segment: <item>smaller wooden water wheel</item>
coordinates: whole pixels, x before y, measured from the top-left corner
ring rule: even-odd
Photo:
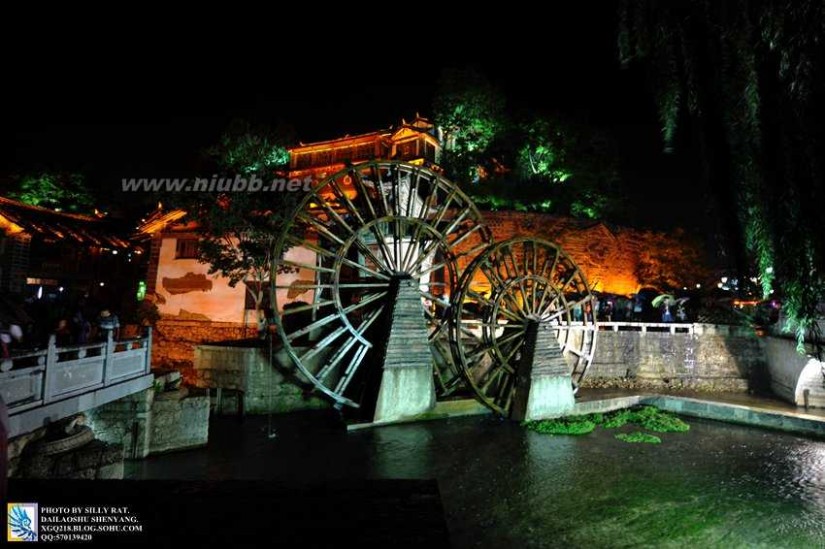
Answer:
[[[594,299],[584,275],[577,265],[555,244],[541,239],[518,237],[492,245],[479,255],[464,272],[453,305],[450,339],[455,362],[462,368],[465,379],[480,401],[499,414],[508,415],[513,400],[517,366],[522,354],[528,329],[539,325],[552,330],[568,365],[574,390],[584,377],[593,357],[597,327],[592,305]]]

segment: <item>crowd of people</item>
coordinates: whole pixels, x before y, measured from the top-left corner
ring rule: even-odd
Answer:
[[[10,358],[14,353],[41,349],[47,346],[50,337],[54,335],[58,347],[77,345],[99,341],[106,341],[110,332],[114,339],[119,339],[120,321],[117,315],[104,305],[81,296],[69,306],[65,303],[44,302],[34,299],[27,300],[19,305],[11,304],[4,298],[2,317],[0,321],[0,352],[3,358]]]
[[[688,298],[674,298],[656,299],[656,294],[645,292],[641,292],[628,296],[609,294],[597,294],[593,304],[596,319],[603,322],[645,322],[682,323],[691,322],[691,314],[688,307]],[[582,312],[574,311],[574,317],[582,317]]]

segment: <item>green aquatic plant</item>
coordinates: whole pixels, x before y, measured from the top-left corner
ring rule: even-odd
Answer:
[[[659,444],[663,441],[657,436],[637,431],[638,432],[616,434],[614,438],[630,443],[640,443]]]
[[[633,412],[629,409],[625,409],[609,414],[602,424],[604,428],[612,429],[621,427],[630,422],[633,416]]]
[[[663,411],[651,406],[647,406],[635,412],[635,416],[631,422],[648,430],[658,432],[684,432],[690,429],[689,425],[674,415]]]
[[[689,430],[690,426],[675,415],[652,406],[644,406],[639,408],[625,409],[605,414],[597,413],[586,415],[578,415],[552,419],[522,422],[524,426],[538,433],[556,435],[583,435],[592,432],[598,425],[606,429],[616,429],[629,424],[637,426],[647,430],[661,433],[666,432],[684,432]],[[657,443],[662,442],[658,437],[640,432],[636,432],[628,434],[624,433],[615,436],[620,439],[629,442],[642,442]],[[646,437],[650,439],[638,440]]]
[[[591,432],[596,428],[597,423],[592,416],[570,416],[568,417],[524,422],[524,426],[533,431],[544,434],[559,435],[583,435]]]

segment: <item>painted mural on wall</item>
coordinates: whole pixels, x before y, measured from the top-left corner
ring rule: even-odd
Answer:
[[[177,258],[177,238],[171,235],[162,239],[158,261],[157,281],[155,287],[155,300],[162,317],[184,320],[198,320],[235,323],[254,323],[253,310],[247,309],[246,286],[241,282],[233,288],[229,285],[228,280],[218,275],[208,275],[209,266],[193,258]],[[312,280],[313,272],[303,270],[285,275],[295,284],[293,289],[278,290],[278,303],[285,303],[293,301],[312,301],[312,297],[307,290],[300,288],[300,281]],[[295,249],[288,251],[287,258],[297,262],[314,263],[314,253],[304,249]]]

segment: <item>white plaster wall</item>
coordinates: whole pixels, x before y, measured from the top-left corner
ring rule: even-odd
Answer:
[[[282,311],[285,304],[296,301],[300,301],[310,303],[314,303],[314,294],[313,290],[306,290],[294,289],[291,291],[286,288],[278,288],[276,291],[276,299],[278,311]],[[287,286],[293,283],[314,284],[315,280],[316,271],[309,269],[300,269],[299,272],[278,274],[276,278],[278,286]],[[295,247],[288,250],[284,257],[284,259],[297,263],[309,265],[316,265],[316,254],[310,250],[299,247]]]
[[[181,316],[181,311],[206,316],[210,321],[241,323],[254,323],[255,319],[244,310],[246,287],[241,281],[234,288],[230,287],[227,279],[218,275],[208,275],[209,266],[194,259],[175,259],[176,247],[176,237],[162,238],[159,258],[156,291],[166,302],[157,304],[162,315]],[[194,291],[173,295],[163,287],[163,278],[180,278],[188,273],[202,274],[212,281],[212,289],[208,291]],[[278,276],[278,285],[286,285],[298,280],[314,283],[315,270],[301,269],[296,273],[287,273]],[[315,253],[304,248],[293,248],[287,252],[286,259],[314,266],[316,259]],[[304,301],[309,303],[313,301],[313,292],[309,291],[289,297],[289,289],[277,290],[278,309],[282,309],[284,304],[293,301]]]

